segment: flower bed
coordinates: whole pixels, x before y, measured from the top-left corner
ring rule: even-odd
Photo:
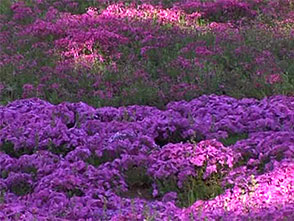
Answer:
[[[117,108],[107,107],[96,109],[83,103],[64,103],[54,105],[36,98],[19,100],[0,107],[0,130],[1,208],[0,217],[26,220],[35,218],[39,220],[52,219],[64,219],[141,220],[145,219],[164,220],[169,218],[175,220],[202,219],[206,216],[209,220],[218,219],[260,219],[290,217],[293,206],[293,148],[294,143],[293,120],[293,98],[282,96],[266,98],[260,101],[253,99],[236,99],[224,96],[201,96],[189,102],[184,101],[168,103],[166,110],[137,105]],[[219,140],[227,141],[232,134],[245,133],[249,135],[228,146],[224,146]]]

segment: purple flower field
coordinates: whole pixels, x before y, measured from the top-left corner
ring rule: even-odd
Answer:
[[[246,99],[239,100],[224,96],[205,95],[188,102],[183,101],[168,103],[166,110],[137,105],[117,108],[107,107],[96,109],[84,103],[64,103],[54,105],[36,98],[18,100],[0,108],[0,134],[1,146],[0,159],[1,177],[0,182],[2,191],[0,209],[1,219],[8,218],[19,220],[67,220],[149,220],[188,220],[192,218],[196,220],[220,220],[277,219],[292,216],[294,191],[294,134],[293,130],[294,118],[294,97],[276,96],[259,101],[255,99]],[[227,140],[234,135],[243,133],[248,136],[226,147],[219,140]],[[203,198],[183,207],[180,201],[198,197]],[[206,193],[191,191],[191,188],[200,188],[202,184],[207,188]],[[175,184],[171,190],[171,181]],[[196,143],[196,138],[203,140]],[[211,188],[218,190],[214,193]]]
[[[69,220],[88,221],[122,221],[271,220],[293,220],[294,206],[294,88],[294,2],[290,0],[128,0],[0,0],[0,220],[47,221]]]

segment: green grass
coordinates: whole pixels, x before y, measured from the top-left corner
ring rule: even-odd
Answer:
[[[220,139],[220,142],[225,146],[229,146],[234,144],[238,141],[240,140],[247,139],[248,137],[248,133],[239,133],[241,134],[233,133],[234,134],[230,133],[228,137],[224,139]]]

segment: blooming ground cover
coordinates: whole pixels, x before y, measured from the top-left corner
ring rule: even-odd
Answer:
[[[294,204],[294,68],[294,2],[290,0],[161,0],[122,1],[116,0],[0,0],[0,220],[7,220],[180,220],[293,220]]]

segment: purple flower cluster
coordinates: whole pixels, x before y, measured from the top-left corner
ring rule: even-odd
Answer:
[[[223,217],[230,219],[237,217],[244,220],[253,217],[282,217],[294,210],[293,203],[294,176],[293,151],[294,140],[293,128],[294,120],[293,115],[294,101],[292,97],[278,96],[267,98],[260,101],[253,99],[238,100],[230,97],[210,95],[200,97],[189,102],[184,101],[169,103],[164,111],[157,108],[137,105],[117,108],[109,107],[95,109],[83,103],[70,103],[66,102],[56,105],[34,98],[15,101],[5,106],[0,106],[0,217],[7,217],[13,220],[45,219],[134,220],[142,220],[148,217],[157,220],[188,220],[192,215],[196,220],[206,217],[213,220]],[[161,199],[155,198],[151,201],[138,198],[132,199],[120,196],[119,192],[126,192],[130,188],[123,173],[130,165],[145,166],[152,181],[169,177],[176,176],[180,188],[187,177],[197,175],[197,168],[204,168],[203,180],[214,174],[227,174],[223,181],[224,186],[228,183],[234,185],[222,194],[208,201],[197,200],[191,207],[181,209],[175,206],[176,193],[169,192]],[[248,133],[249,137],[229,146],[225,147],[215,139],[228,139],[232,133]],[[204,140],[196,144],[182,143],[194,138],[199,133]],[[238,165],[241,159],[246,159],[243,165]]]
[[[161,150],[154,150],[150,156],[152,159],[150,163],[149,172],[153,177],[157,178],[168,177],[177,175],[178,181],[178,186],[181,187],[183,183],[189,175],[196,176],[197,171],[195,167],[201,168],[206,167],[202,178],[205,180],[213,173],[223,173],[224,167],[226,165],[230,168],[232,168],[234,163],[239,159],[239,155],[235,153],[230,149],[224,147],[221,143],[214,140],[205,140],[196,145],[194,144],[168,144],[164,146]]]
[[[294,100],[292,97],[280,96],[276,96],[262,99],[261,101],[254,99],[245,98],[240,100],[225,96],[215,96],[202,96],[189,102],[184,101],[176,102],[172,102],[167,105],[167,108],[178,112],[187,119],[191,119],[193,127],[193,129],[199,133],[204,134],[206,138],[226,138],[229,134],[240,133],[248,133],[270,131],[293,131],[294,113]]]

